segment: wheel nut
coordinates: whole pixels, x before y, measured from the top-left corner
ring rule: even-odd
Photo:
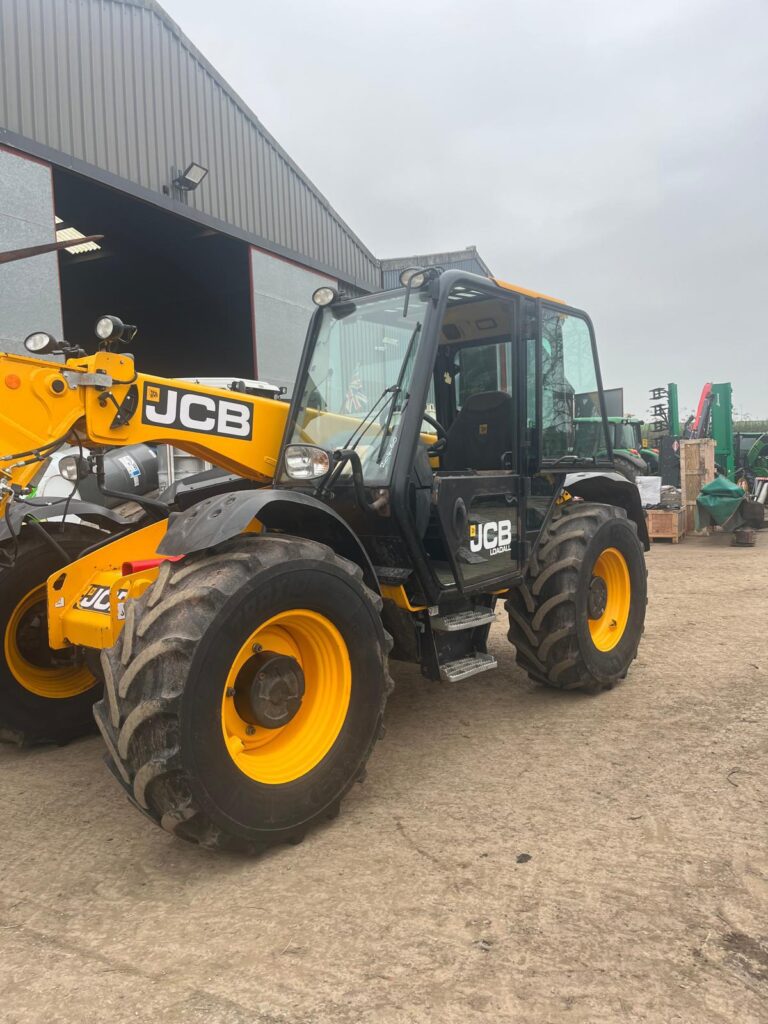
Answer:
[[[255,732],[255,727],[252,725],[248,725],[245,730],[246,734],[250,736],[254,734]]]
[[[231,698],[235,696],[235,688],[229,686],[226,690],[226,697]]]
[[[252,648],[253,653],[257,653],[261,652],[263,648],[262,647],[259,643],[255,643]]]

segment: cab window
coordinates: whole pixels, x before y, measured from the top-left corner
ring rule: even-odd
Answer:
[[[544,307],[542,311],[541,355],[542,394],[542,454],[545,461],[556,460],[567,456],[587,460],[607,456],[608,444],[600,406],[597,369],[591,332],[587,321],[581,317],[556,308]]]

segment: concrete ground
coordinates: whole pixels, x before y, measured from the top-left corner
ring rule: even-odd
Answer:
[[[5,1024],[139,1022],[171,1024],[391,1024],[402,1022],[620,1022],[757,1024],[768,1020],[768,794],[766,744],[768,713],[768,533],[752,549],[732,549],[722,537],[654,547],[649,556],[651,597],[642,653],[624,685],[597,698],[551,692],[533,685],[516,667],[500,620],[492,634],[499,670],[452,687],[423,682],[413,669],[395,666],[387,734],[371,761],[368,780],[347,798],[340,818],[294,847],[283,847],[256,861],[216,856],[172,840],[132,810],[101,763],[101,742],[94,737],[62,749],[0,749],[0,1018]]]

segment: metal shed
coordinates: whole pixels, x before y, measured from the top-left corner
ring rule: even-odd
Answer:
[[[356,292],[380,288],[380,267],[374,257],[245,104],[154,0],[0,0],[0,248],[20,247],[80,233],[104,233],[104,243],[87,251],[69,250],[6,267],[0,275],[0,346],[18,349],[29,330],[44,329],[82,339],[98,314],[109,310],[139,323],[142,364],[161,373],[262,375],[287,386],[292,382],[311,306],[311,291],[330,278]],[[175,184],[190,162],[208,170],[198,187],[186,191]]]
[[[0,249],[20,248],[67,237],[73,248],[3,267],[0,273],[0,348],[18,350],[28,332],[41,329],[84,343],[97,316],[110,311],[140,325],[138,352],[146,369],[174,375],[255,375],[291,387],[310,312],[312,290],[330,280],[356,295],[383,287],[397,284],[398,269],[416,261],[488,272],[475,250],[380,263],[279,144],[155,0],[0,0]],[[178,188],[181,174],[192,163],[207,172],[193,189]],[[76,248],[78,234],[104,234],[101,245]]]

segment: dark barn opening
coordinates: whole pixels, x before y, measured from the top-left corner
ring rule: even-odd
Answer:
[[[93,330],[97,318],[107,312],[138,326],[139,332],[131,348],[142,371],[168,376],[255,376],[248,244],[69,172],[53,168],[56,215],[63,223],[57,227],[72,226],[85,235],[104,234],[100,250],[76,255],[65,251],[59,255],[64,336],[92,352],[97,345]]]

